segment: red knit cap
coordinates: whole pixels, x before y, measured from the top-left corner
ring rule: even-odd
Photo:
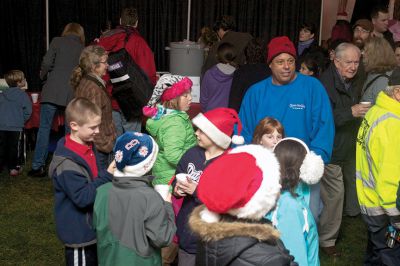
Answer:
[[[296,50],[294,45],[293,42],[291,42],[287,36],[279,36],[281,37],[276,37],[271,40],[268,45],[268,51],[267,64],[268,64],[277,56],[282,53],[287,53],[291,55],[296,58]]]

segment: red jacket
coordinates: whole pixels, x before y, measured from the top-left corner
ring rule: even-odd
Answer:
[[[97,44],[105,48],[109,52],[116,51],[120,49],[124,46],[124,42],[126,37],[126,33],[124,29],[129,31],[131,34],[125,46],[126,50],[139,67],[146,73],[153,85],[157,84],[156,83],[156,70],[153,52],[151,50],[147,43],[144,39],[136,29],[132,27],[128,27],[118,26],[117,28],[106,33],[100,37]],[[107,90],[111,97],[112,88],[112,84],[109,80],[108,72],[103,78],[107,84]],[[118,104],[114,98],[112,98],[112,106],[114,110],[119,110]]]

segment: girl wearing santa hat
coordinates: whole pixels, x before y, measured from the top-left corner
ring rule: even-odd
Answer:
[[[176,174],[178,180],[173,182],[175,197],[179,198],[183,197],[183,203],[176,220],[177,230],[177,234],[179,238],[179,262],[178,266],[194,266],[197,250],[197,243],[198,239],[193,234],[188,225],[189,214],[201,203],[197,196],[197,185],[201,178],[203,172],[209,165],[223,154],[229,147],[232,141],[235,144],[243,144],[245,140],[241,137],[236,135],[232,136],[235,124],[237,125],[239,134],[241,130],[241,123],[235,110],[228,108],[217,108],[202,114],[198,114],[193,120],[193,124],[198,128],[196,132],[197,140],[198,145],[188,150],[182,157],[177,167]]]
[[[324,165],[321,157],[310,151],[306,144],[298,138],[284,138],[274,147],[274,152],[279,162],[281,175],[280,182],[282,187],[280,196],[277,205],[273,211],[269,212],[266,216],[280,232],[282,241],[293,256],[300,266],[319,266],[319,248],[317,226],[307,203],[302,195],[297,193],[297,187],[300,181],[310,184],[318,183],[323,174]]]
[[[204,170],[197,188],[197,197],[204,204],[195,208],[189,219],[189,225],[191,229],[199,238],[198,252],[196,256],[196,265],[220,266],[225,265],[255,265],[264,266],[297,265],[288,253],[279,237],[279,233],[269,223],[263,219],[264,214],[274,208],[281,189],[280,181],[279,164],[273,153],[259,145],[243,145],[235,148],[218,158]]]

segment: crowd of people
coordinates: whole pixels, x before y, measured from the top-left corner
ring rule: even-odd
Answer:
[[[364,265],[400,265],[400,167],[396,160],[400,147],[400,69],[396,54],[399,48],[388,28],[388,9],[380,6],[372,9],[371,20],[361,18],[352,25],[342,20],[334,26],[327,50],[318,45],[316,27],[311,23],[302,23],[296,43],[285,36],[274,37],[266,44],[248,33],[236,32],[233,17],[223,16],[211,28],[204,28],[199,39],[209,50],[202,71],[200,95],[201,112],[191,120],[188,114],[192,101],[191,90],[193,83],[189,77],[165,74],[157,79],[153,53],[138,31],[138,14],[135,8],[123,8],[119,27],[102,31],[102,35],[86,48],[83,26],[69,22],[60,37],[54,38],[43,60],[40,76],[45,81],[41,96],[40,123],[32,165],[28,175],[34,177],[47,176],[46,163],[51,123],[56,112],[64,111],[66,134],[58,142],[47,173],[53,180],[55,195],[55,215],[57,235],[65,246],[65,261],[69,265],[320,265],[319,250],[336,258],[342,254],[336,244],[343,216],[362,217],[367,226],[369,236]],[[0,119],[0,162],[14,176],[18,175],[18,141],[25,122],[31,114],[32,104],[22,89],[27,83],[22,71],[10,71],[4,76],[9,87],[0,93],[0,109],[4,115]],[[118,68],[118,64],[108,65],[109,56],[123,48],[155,87],[146,105],[133,105],[135,116],[127,118],[114,94],[115,79],[110,78],[108,71]]]

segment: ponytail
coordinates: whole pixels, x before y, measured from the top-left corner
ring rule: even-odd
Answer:
[[[71,76],[70,83],[73,89],[73,91],[75,91],[81,80],[83,76],[83,70],[80,66],[76,66],[73,71]]]

